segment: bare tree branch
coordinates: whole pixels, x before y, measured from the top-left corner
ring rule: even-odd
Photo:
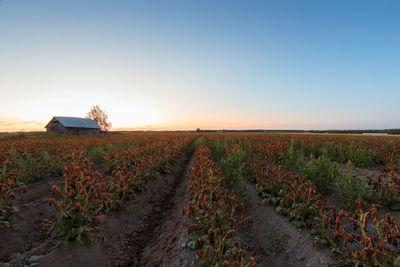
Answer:
[[[112,125],[111,122],[108,122],[108,115],[104,112],[106,111],[101,110],[99,106],[97,105],[95,106],[93,106],[89,112],[87,114],[87,118],[89,118],[96,122],[101,128],[101,131],[106,132],[111,129]]]

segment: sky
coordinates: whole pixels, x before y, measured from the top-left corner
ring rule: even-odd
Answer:
[[[84,117],[93,105],[99,105],[108,114],[114,130],[261,129],[371,129],[400,128],[400,0],[334,0],[246,0],[162,0],[158,1],[108,0],[0,0],[0,131],[41,130],[54,115]]]

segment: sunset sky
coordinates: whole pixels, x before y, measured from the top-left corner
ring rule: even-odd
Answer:
[[[84,117],[93,105],[98,105],[108,113],[114,130],[129,129],[196,129],[323,129],[400,128],[400,0],[353,1],[307,0],[220,1],[216,0],[143,1],[59,0],[1,0],[0,5],[0,131],[41,130],[53,115]]]

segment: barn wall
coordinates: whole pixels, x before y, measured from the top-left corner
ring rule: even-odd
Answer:
[[[98,129],[80,128],[76,128],[68,127],[70,128],[66,128],[66,133],[71,134],[79,134],[90,135],[94,135],[99,134],[99,130]]]
[[[67,133],[67,129],[61,124],[58,122],[53,122],[51,123],[47,126],[46,131],[50,133]]]

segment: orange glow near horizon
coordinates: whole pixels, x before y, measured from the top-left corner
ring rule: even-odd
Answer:
[[[0,132],[6,132],[27,131],[42,131],[46,130],[44,128],[46,124],[44,122],[36,121],[23,121],[16,119],[12,119],[0,118]]]
[[[127,114],[119,118],[112,117],[110,120],[113,124],[111,131],[134,131],[141,130],[145,131],[180,130],[194,130],[198,128],[203,129],[234,129],[238,130],[253,129],[291,129],[291,127],[298,125],[303,125],[305,121],[299,120],[293,120],[289,123],[283,123],[284,121],[288,121],[288,118],[281,117],[267,118],[261,118],[263,117],[249,119],[244,116],[221,116],[206,114],[197,114],[193,118],[179,119],[162,120],[154,113],[148,112],[146,116],[142,115],[136,118]],[[0,132],[35,131],[45,131],[45,126],[48,121],[40,121],[34,120],[26,121],[15,118],[0,117]],[[132,123],[128,122],[131,118]]]
[[[127,125],[122,124],[123,119],[114,124],[112,119],[113,126],[112,131],[155,130],[153,131],[164,130],[193,130],[197,128],[206,129],[247,129],[256,128],[254,123],[243,118],[241,119],[233,119],[217,117],[213,118],[196,118],[192,120],[172,122],[162,122],[157,120],[154,116],[150,115],[146,117],[142,116],[132,123],[128,123]],[[14,118],[6,118],[2,117],[0,120],[0,132],[32,131],[45,131],[45,126],[48,121],[26,121]],[[272,127],[277,126],[276,122],[275,124],[271,124]]]

